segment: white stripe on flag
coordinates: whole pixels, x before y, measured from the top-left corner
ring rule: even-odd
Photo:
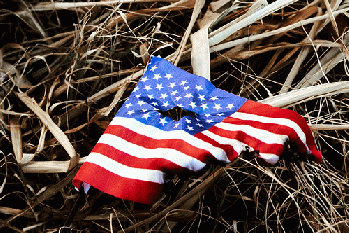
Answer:
[[[279,159],[279,156],[275,155],[276,154],[264,153],[259,153],[260,157],[262,157],[266,162],[271,164],[273,165],[277,163]]]
[[[222,123],[217,123],[215,126],[224,130],[231,131],[241,131],[252,137],[253,137],[267,144],[279,144],[283,145],[286,140],[289,137],[286,135],[280,135],[272,133],[266,130],[258,129],[248,125],[235,125],[231,123],[226,123],[220,122]]]
[[[109,125],[117,125],[125,127],[141,135],[147,136],[157,140],[166,139],[177,139],[182,140],[191,145],[200,149],[206,150],[216,158],[222,161],[227,160],[226,152],[222,149],[214,146],[202,140],[197,138],[182,130],[164,131],[150,125],[144,124],[132,118],[115,117]]]
[[[276,118],[261,116],[256,115],[252,114],[237,112],[235,112],[235,113],[231,115],[231,117],[236,118],[243,120],[247,120],[256,121],[263,123],[269,123],[281,125],[294,129],[298,136],[307,148],[308,152],[310,152],[310,151],[306,143],[306,136],[305,134],[298,124],[289,119],[285,118]]]
[[[126,166],[115,161],[99,153],[91,152],[87,158],[86,161],[97,165],[113,173],[126,178],[135,179],[144,181],[148,181],[156,183],[163,184],[164,182],[164,173],[158,170],[152,170],[136,168]]]
[[[180,166],[188,169],[193,171],[197,171],[203,168],[206,164],[199,160],[174,149],[168,148],[161,148],[151,149],[145,148],[136,144],[131,143],[125,140],[114,135],[109,134],[105,133],[101,137],[97,143],[101,143],[106,144],[132,156],[142,159],[145,158],[159,158],[167,160],[172,162]]]
[[[243,151],[248,147],[248,145],[241,142],[236,139],[227,138],[219,136],[213,133],[208,130],[204,130],[206,131],[201,132],[205,135],[209,137],[220,144],[222,144],[231,145],[238,154],[239,154]],[[228,158],[227,161],[228,162],[229,162]]]

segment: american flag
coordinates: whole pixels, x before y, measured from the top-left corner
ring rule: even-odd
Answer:
[[[317,162],[322,162],[321,153],[316,150],[313,137],[305,119],[293,111],[274,107],[248,100],[215,87],[212,83],[202,77],[196,76],[176,67],[164,59],[157,57],[153,57],[148,65],[144,74],[127,100],[119,110],[112,121],[91,152],[73,180],[73,184],[78,188],[83,182],[116,197],[146,204],[152,204],[161,197],[165,174],[169,172],[174,173],[185,171],[198,171],[211,161],[216,160],[229,163],[239,156],[242,151],[247,150],[258,151],[260,157],[270,164],[275,164],[284,150],[284,144],[288,139],[297,144],[299,152],[312,154]],[[191,116],[185,116],[177,121],[161,113],[177,107],[195,113]]]

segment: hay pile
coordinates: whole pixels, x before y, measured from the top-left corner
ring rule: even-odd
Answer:
[[[190,72],[210,77],[215,86],[253,100],[295,110],[305,117],[313,131],[318,149],[323,152],[324,163],[320,165],[301,161],[283,161],[272,167],[261,166],[250,154],[223,168],[213,165],[201,173],[188,177],[172,177],[166,188],[164,197],[152,207],[117,199],[92,189],[74,219],[72,226],[73,232],[131,232],[136,228],[138,232],[343,232],[349,230],[347,152],[349,126],[347,114],[349,89],[347,59],[349,38],[347,34],[349,0],[316,0],[240,1],[146,0],[54,1],[18,0],[14,1],[0,1],[0,70],[1,74],[0,103],[0,149],[1,157],[0,192],[0,232],[57,232],[64,223],[75,201],[77,193],[70,183],[77,170],[76,163],[82,163],[139,79],[150,56],[159,55],[171,61],[179,67]],[[294,154],[291,146],[286,158]]]

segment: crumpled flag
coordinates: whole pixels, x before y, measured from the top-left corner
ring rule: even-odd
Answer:
[[[212,83],[204,78],[189,73],[176,67],[169,62],[161,58],[153,57],[148,65],[144,74],[127,100],[119,110],[73,179],[74,186],[79,188],[82,182],[86,183],[104,192],[116,197],[146,204],[153,204],[161,197],[166,172],[176,173],[187,171],[198,171],[211,161],[216,160],[229,163],[238,157],[240,153],[246,149],[258,151],[260,157],[268,163],[275,164],[284,150],[284,142],[289,141],[296,144],[299,152],[312,155],[315,161],[319,163],[323,160],[321,152],[317,151],[314,143],[314,139],[305,119],[292,110],[282,109],[248,100],[215,87]],[[186,116],[176,121],[160,113],[177,107],[195,113],[191,116]]]

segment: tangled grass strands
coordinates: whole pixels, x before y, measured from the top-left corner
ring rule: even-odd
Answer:
[[[297,1],[215,1],[205,2],[202,9],[194,12],[195,1],[150,0],[124,1],[46,1],[23,0],[0,3],[0,28],[3,34],[0,38],[0,209],[0,232],[58,232],[71,208],[76,192],[71,183],[74,171],[67,173],[72,153],[68,151],[45,124],[43,116],[29,109],[15,93],[25,93],[60,130],[75,152],[80,155],[79,164],[83,162],[114,115],[132,91],[141,76],[150,57],[160,55],[167,58],[186,71],[194,73],[190,62],[193,46],[188,38],[199,30],[206,22],[210,22],[206,39],[213,45],[205,55],[211,59],[205,64],[214,85],[231,93],[240,94],[253,100],[284,108],[291,108],[304,116],[313,132],[318,147],[326,158],[322,164],[286,160],[294,155],[292,150],[275,167],[267,167],[252,155],[220,169],[219,176],[212,180],[216,165],[207,169],[204,174],[171,177],[168,181],[169,187],[159,202],[150,207],[114,198],[91,189],[73,222],[72,229],[81,232],[123,232],[136,228],[143,232],[343,232],[349,231],[348,180],[348,81],[346,38],[347,31],[348,1],[333,0]],[[199,195],[192,192],[199,189]]]

